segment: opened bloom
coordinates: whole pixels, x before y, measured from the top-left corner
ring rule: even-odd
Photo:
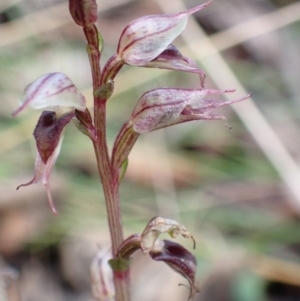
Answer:
[[[115,272],[123,270],[128,268],[130,257],[138,250],[142,250],[144,253],[149,254],[152,259],[156,261],[160,261],[165,263],[175,271],[184,277],[189,283],[189,288],[190,292],[189,296],[189,300],[199,291],[195,283],[195,279],[197,263],[196,259],[192,253],[191,253],[178,243],[167,240],[160,240],[159,236],[165,233],[169,234],[172,238],[176,238],[180,233],[183,237],[192,239],[195,249],[195,242],[193,236],[187,231],[185,227],[174,220],[168,219],[161,217],[155,217],[149,221],[149,222],[141,235],[138,234],[132,235],[123,241],[118,250],[117,255],[114,259],[110,260],[110,263]]]
[[[75,109],[84,111],[86,107],[86,101],[83,95],[77,89],[69,78],[65,75],[61,73],[50,73],[39,78],[25,88],[21,106],[13,113],[14,116],[29,106],[35,109],[48,109],[41,114],[33,134],[36,141],[37,151],[35,166],[35,173],[33,179],[27,183],[21,185],[16,188],[26,186],[42,181],[46,188],[49,203],[53,213],[57,213],[51,197],[49,185],[49,180],[52,169],[59,154],[63,137],[62,133],[64,128],[75,116]],[[54,111],[61,108],[68,111],[60,116]]]
[[[102,83],[104,83],[108,80],[113,78],[124,64],[135,66],[166,69],[190,72],[199,74],[202,87],[204,79],[204,72],[197,67],[194,61],[187,58],[183,57],[176,47],[171,44],[182,32],[185,28],[190,15],[204,8],[212,2],[208,2],[180,13],[174,14],[148,15],[135,20],[128,24],[124,29],[120,37],[117,49],[117,53],[108,61],[103,70]]]
[[[145,93],[139,100],[132,114],[130,122],[137,133],[143,133],[148,132],[169,126],[193,120],[222,120],[226,119],[224,116],[211,114],[211,111],[222,106],[232,104],[243,100],[249,97],[251,95],[248,95],[242,98],[230,101],[222,101],[211,99],[208,95],[215,94],[220,94],[233,92],[236,90],[228,90],[198,89],[186,89],[164,88],[159,88]]]
[[[118,46],[117,52],[127,65],[128,64],[134,66],[143,66],[155,59],[169,46],[176,37],[178,37],[185,28],[190,15],[206,7],[211,1],[183,12],[175,14],[171,14],[153,15],[142,17],[132,22],[126,26],[121,35]]]

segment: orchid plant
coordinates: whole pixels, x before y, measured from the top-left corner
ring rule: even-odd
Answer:
[[[95,0],[69,0],[69,7],[71,15],[76,23],[82,27],[87,41],[87,50],[93,79],[94,113],[93,119],[84,97],[77,89],[69,77],[61,73],[51,73],[42,76],[26,87],[20,106],[13,114],[15,116],[28,107],[43,110],[33,133],[36,142],[37,152],[34,177],[31,181],[18,187],[30,185],[42,181],[46,188],[49,203],[53,213],[57,214],[50,192],[49,181],[51,172],[61,148],[64,127],[72,121],[83,134],[87,135],[93,144],[105,199],[112,246],[110,255],[101,253],[96,256],[91,267],[92,288],[95,299],[104,300],[130,301],[129,268],[129,258],[135,251],[140,250],[150,255],[153,260],[162,261],[186,278],[189,284],[191,299],[198,290],[195,283],[196,259],[192,254],[178,243],[172,241],[159,239],[160,233],[167,233],[174,238],[179,234],[187,238],[191,238],[195,247],[193,236],[180,224],[176,221],[160,217],[152,218],[141,234],[135,234],[125,239],[123,235],[119,193],[120,182],[126,170],[128,155],[140,135],[149,132],[181,123],[196,120],[224,120],[225,116],[210,114],[214,109],[241,101],[249,97],[249,95],[237,100],[223,101],[212,99],[211,95],[234,92],[234,90],[218,90],[204,88],[205,74],[194,61],[182,55],[172,42],[184,29],[190,15],[208,6],[211,1],[180,13],[146,16],[133,21],[125,27],[120,37],[116,53],[108,60],[102,70],[100,63],[103,41],[95,23],[97,22],[97,6]],[[199,76],[199,86],[192,89],[160,88],[149,91],[143,94],[117,136],[110,156],[107,145],[106,132],[106,110],[107,102],[114,90],[114,80],[124,64],[139,67],[168,69],[193,73]]]

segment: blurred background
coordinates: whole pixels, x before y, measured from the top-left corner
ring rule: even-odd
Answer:
[[[300,59],[300,0],[215,0],[210,6],[191,17],[186,30],[175,42],[183,54],[196,60],[207,75],[206,88],[237,89],[227,98],[235,99],[253,92],[253,98],[223,109],[217,113],[224,114],[231,129],[222,121],[188,123],[141,136],[129,158],[129,168],[121,186],[122,209],[126,236],[141,232],[152,217],[159,215],[178,220],[193,234],[198,244],[194,253],[198,261],[198,275],[201,293],[195,298],[199,301],[300,301],[300,138],[300,88],[299,81]],[[1,95],[0,124],[0,301],[92,301],[89,274],[89,266],[98,249],[109,249],[110,244],[104,203],[91,144],[87,137],[78,132],[73,124],[67,127],[61,152],[51,179],[51,188],[59,216],[53,216],[48,206],[44,187],[40,184],[15,190],[17,186],[30,180],[33,176],[36,151],[32,133],[40,112],[27,111],[12,119],[11,114],[18,106],[18,100],[26,85],[45,73],[56,71],[66,73],[83,93],[92,107],[91,77],[82,30],[73,23],[68,11],[68,2],[60,0],[0,0],[0,91]],[[128,119],[134,106],[141,94],[156,87],[198,87],[198,76],[183,73],[125,66],[115,82],[115,92],[108,104],[108,137],[110,146],[123,123]],[[201,4],[200,0],[102,0],[98,0],[99,15],[98,26],[105,40],[102,64],[115,52],[120,34],[127,23],[143,15],[176,12]],[[188,290],[178,284],[186,281],[162,263],[153,262],[146,255],[136,254],[132,261],[132,300],[187,300]],[[192,242],[178,239],[186,248],[192,251]]]

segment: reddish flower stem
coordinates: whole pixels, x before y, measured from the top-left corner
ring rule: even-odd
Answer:
[[[103,99],[94,93],[94,117],[95,139],[93,143],[97,162],[98,170],[102,185],[106,204],[107,215],[112,245],[112,252],[114,257],[116,256],[118,248],[123,240],[122,218],[121,215],[119,194],[118,187],[118,183],[114,181],[108,151],[106,136],[106,103],[107,99]],[[93,82],[93,91],[100,87],[101,83],[101,71],[99,62],[101,54],[99,50],[98,39],[98,32],[97,27],[93,26],[88,28],[84,28],[84,32],[88,43],[88,53],[92,72]],[[114,271],[114,278],[116,294],[115,299],[117,301],[129,301],[129,270],[124,271]]]

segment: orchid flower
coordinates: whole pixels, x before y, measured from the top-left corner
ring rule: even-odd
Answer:
[[[183,225],[174,220],[168,219],[161,217],[154,217],[148,223],[142,234],[135,234],[125,239],[119,247],[116,257],[109,262],[113,269],[118,270],[122,270],[128,264],[131,256],[138,250],[142,250],[142,252],[149,255],[155,261],[160,261],[165,263],[175,271],[185,278],[189,283],[189,300],[191,300],[196,293],[199,292],[195,279],[197,263],[196,258],[191,253],[178,243],[167,240],[160,240],[159,236],[165,233],[169,234],[172,238],[176,238],[180,234],[185,238],[192,238],[194,249],[196,245],[193,237],[186,229]]]
[[[134,66],[144,66],[158,57],[172,42],[176,38],[180,35],[185,28],[190,15],[202,9],[211,3],[211,1],[183,12],[175,14],[151,15],[139,18],[126,26],[121,35],[118,46],[117,52],[126,64]]]
[[[228,101],[219,101],[208,98],[207,96],[211,94],[220,94],[233,92],[236,90],[228,90],[198,89],[186,89],[164,88],[160,88],[146,92],[139,100],[132,114],[130,122],[136,133],[143,133],[152,131],[169,126],[193,120],[225,120],[226,118],[221,115],[214,115],[210,113],[213,110],[222,106],[232,104],[247,99],[250,95],[244,97],[236,100]]]
[[[56,111],[43,111],[36,126],[33,134],[36,141],[37,151],[35,166],[35,173],[33,179],[27,183],[18,186],[17,189],[23,186],[27,186],[37,182],[42,181],[46,188],[48,200],[53,213],[58,214],[54,206],[50,192],[49,183],[50,174],[60,151],[61,145],[63,138],[62,133],[64,128],[75,116],[75,109],[82,111],[86,109],[86,101],[83,95],[77,89],[69,78],[65,75],[61,73],[51,73],[42,76],[26,87],[22,100],[22,105],[13,113],[13,117],[29,106],[35,109],[50,109],[54,110],[58,108],[63,108],[69,111],[58,118]]]
[[[117,49],[117,53],[108,61],[103,70],[103,84],[109,79],[113,79],[117,73],[124,64],[135,66],[166,69],[190,72],[199,74],[202,88],[205,76],[203,71],[196,66],[195,62],[190,59],[183,57],[176,47],[171,44],[182,32],[185,28],[190,15],[208,6],[213,1],[209,1],[196,7],[177,14],[171,14],[151,15],[139,18],[133,21],[125,27],[120,37]]]

